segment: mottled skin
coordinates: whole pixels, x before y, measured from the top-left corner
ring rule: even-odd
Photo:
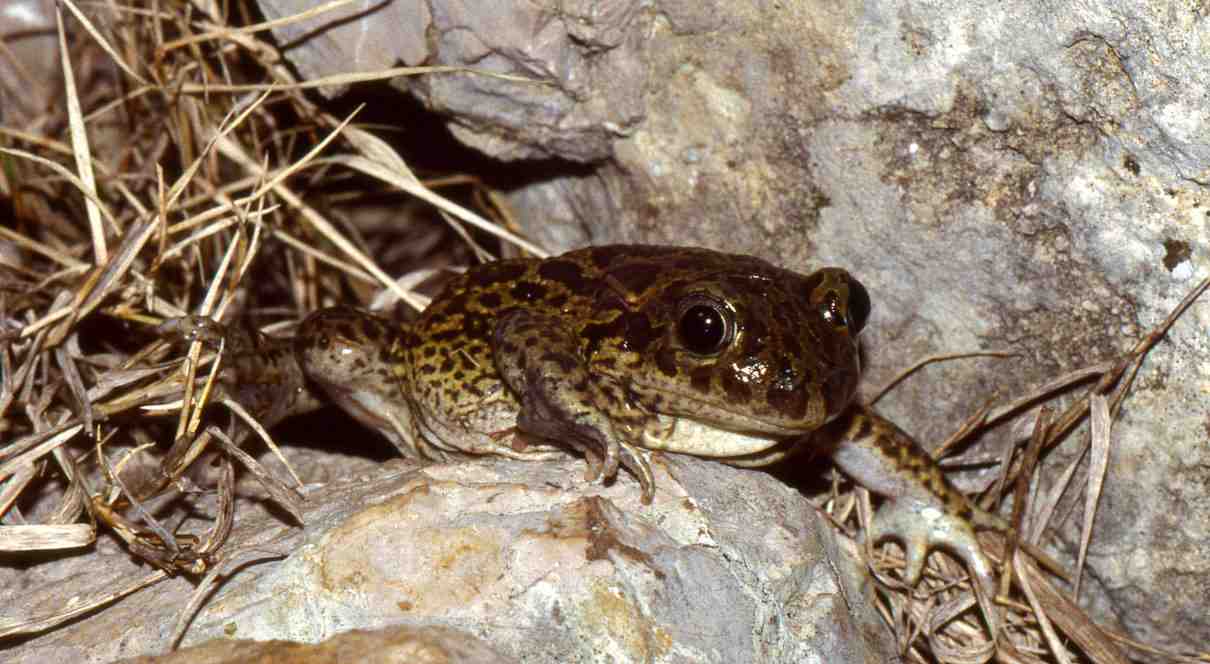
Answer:
[[[844,270],[828,268],[803,277],[756,258],[697,249],[642,246],[608,246],[585,249],[545,260],[521,259],[479,265],[456,277],[413,324],[402,325],[349,308],[325,309],[300,324],[291,350],[264,341],[252,358],[237,352],[240,397],[271,422],[319,404],[311,383],[358,419],[387,436],[406,456],[443,457],[447,453],[493,454],[526,459],[549,459],[568,446],[585,454],[593,478],[614,478],[621,464],[640,480],[645,503],[654,493],[650,461],[653,449],[680,452],[747,466],[773,462],[807,446],[830,450],[837,464],[863,486],[891,498],[874,525],[874,537],[896,536],[907,544],[909,581],[916,580],[929,547],[944,546],[964,558],[986,592],[992,587],[992,570],[974,537],[972,525],[1004,529],[1003,521],[978,509],[949,484],[931,457],[895,426],[853,401],[860,373],[857,338],[871,307],[865,288]]]

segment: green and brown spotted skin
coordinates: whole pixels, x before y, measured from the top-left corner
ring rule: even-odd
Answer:
[[[559,372],[586,370],[590,377],[606,377],[628,393],[639,410],[705,419],[726,428],[790,435],[817,427],[850,403],[858,377],[856,339],[849,329],[823,321],[818,310],[830,296],[843,303],[856,282],[841,270],[825,270],[806,278],[757,259],[697,249],[632,246],[615,246],[576,251],[553,259],[503,261],[476,267],[453,281],[411,329],[410,373],[418,397],[452,413],[478,404],[481,399],[499,393],[503,377],[496,360],[528,354]],[[681,314],[696,304],[718,307],[728,319],[730,339],[717,353],[699,354],[685,348],[676,331]],[[508,320],[518,313],[529,314],[533,328]],[[544,352],[531,354],[525,344],[541,345]],[[584,392],[588,386],[576,384],[571,388]]]
[[[668,436],[671,425],[658,415],[692,419],[718,428],[764,436],[757,448],[774,446],[782,438],[810,433],[843,411],[853,398],[859,376],[857,333],[870,306],[864,288],[842,269],[824,269],[805,277],[755,258],[697,249],[639,246],[612,246],[580,250],[547,260],[508,260],[478,266],[454,279],[415,323],[403,327],[348,308],[315,313],[300,328],[295,345],[305,371],[351,412],[386,433],[404,450],[491,453],[522,457],[547,456],[563,444],[586,454],[594,475],[614,476],[620,463],[633,471],[651,493],[645,449],[666,449],[713,457],[749,456],[762,450],[695,449]],[[721,331],[717,347],[689,347],[685,318],[696,314]]]

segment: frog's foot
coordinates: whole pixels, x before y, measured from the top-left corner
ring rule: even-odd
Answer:
[[[616,478],[620,466],[624,467],[634,475],[639,482],[642,492],[641,501],[645,504],[651,504],[654,494],[654,480],[650,465],[650,453],[640,447],[624,442],[619,442],[620,438],[616,434],[603,443],[604,456],[598,454],[595,447],[583,445],[573,445],[577,450],[584,454],[588,467],[585,478],[589,482],[606,482]],[[575,436],[564,439],[570,443],[576,440]]]
[[[166,320],[157,327],[157,332],[163,335],[170,335],[181,339],[187,342],[200,341],[215,345],[226,336],[226,330],[224,325],[208,317],[191,314]]]
[[[191,314],[176,318],[166,320],[157,327],[157,332],[163,335],[176,337],[187,343],[198,341],[216,348],[224,341],[232,352],[247,352],[256,346],[252,338],[256,333],[240,325],[229,326],[205,316]]]
[[[621,461],[621,447],[615,437],[608,437],[603,445],[604,459],[594,459],[595,455],[590,455],[586,452],[592,475],[589,481],[608,481],[616,478]],[[590,424],[586,426],[594,426]]]
[[[606,461],[604,457],[598,452],[598,448],[590,445],[586,445],[582,443],[574,436],[570,436],[565,439],[566,443],[579,453],[583,455],[586,463],[586,469],[584,475],[584,481],[591,483],[595,483],[599,481],[604,473]]]
[[[610,482],[616,478],[621,467],[628,469],[639,481],[643,491],[642,501],[646,504],[652,501],[654,493],[654,482],[646,451],[641,448],[641,432],[648,426],[647,417],[630,408],[616,408],[574,411],[578,404],[564,402],[564,393],[543,383],[558,380],[537,378],[528,385],[546,388],[524,392],[522,396],[522,407],[517,419],[518,428],[564,444],[584,455],[588,468],[586,480],[590,482]],[[615,391],[590,378],[587,382],[597,393],[598,403],[617,404]],[[551,394],[559,395],[557,399],[548,399]],[[621,411],[627,411],[625,416],[617,415]]]
[[[870,527],[869,538],[871,545],[888,538],[900,541],[904,548],[905,563],[904,577],[907,585],[914,586],[919,580],[929,551],[935,548],[944,549],[960,559],[966,566],[974,582],[976,598],[994,641],[1000,624],[999,613],[992,601],[996,587],[993,567],[977,540],[975,532],[969,520],[953,515],[930,503],[905,497],[886,501],[878,511]]]
[[[447,462],[450,457],[444,450],[428,441],[424,436],[417,433],[406,436],[403,424],[398,417],[391,417],[390,423],[397,436],[390,437],[392,442],[405,457],[421,459],[426,461]]]

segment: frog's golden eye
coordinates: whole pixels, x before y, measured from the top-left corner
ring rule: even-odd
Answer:
[[[706,355],[716,353],[726,345],[732,335],[730,311],[723,305],[709,298],[697,297],[689,300],[682,308],[677,327],[679,338],[684,347],[695,354]]]

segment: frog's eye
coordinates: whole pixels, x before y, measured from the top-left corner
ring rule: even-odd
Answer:
[[[851,278],[847,280],[845,289],[828,291],[820,304],[820,314],[825,321],[836,328],[849,328],[851,334],[856,335],[863,329],[871,310],[871,303],[868,292],[859,282]]]
[[[723,348],[729,340],[731,334],[729,313],[722,304],[706,298],[693,298],[682,310],[678,323],[677,329],[681,343],[691,352],[702,355],[712,354]]]

